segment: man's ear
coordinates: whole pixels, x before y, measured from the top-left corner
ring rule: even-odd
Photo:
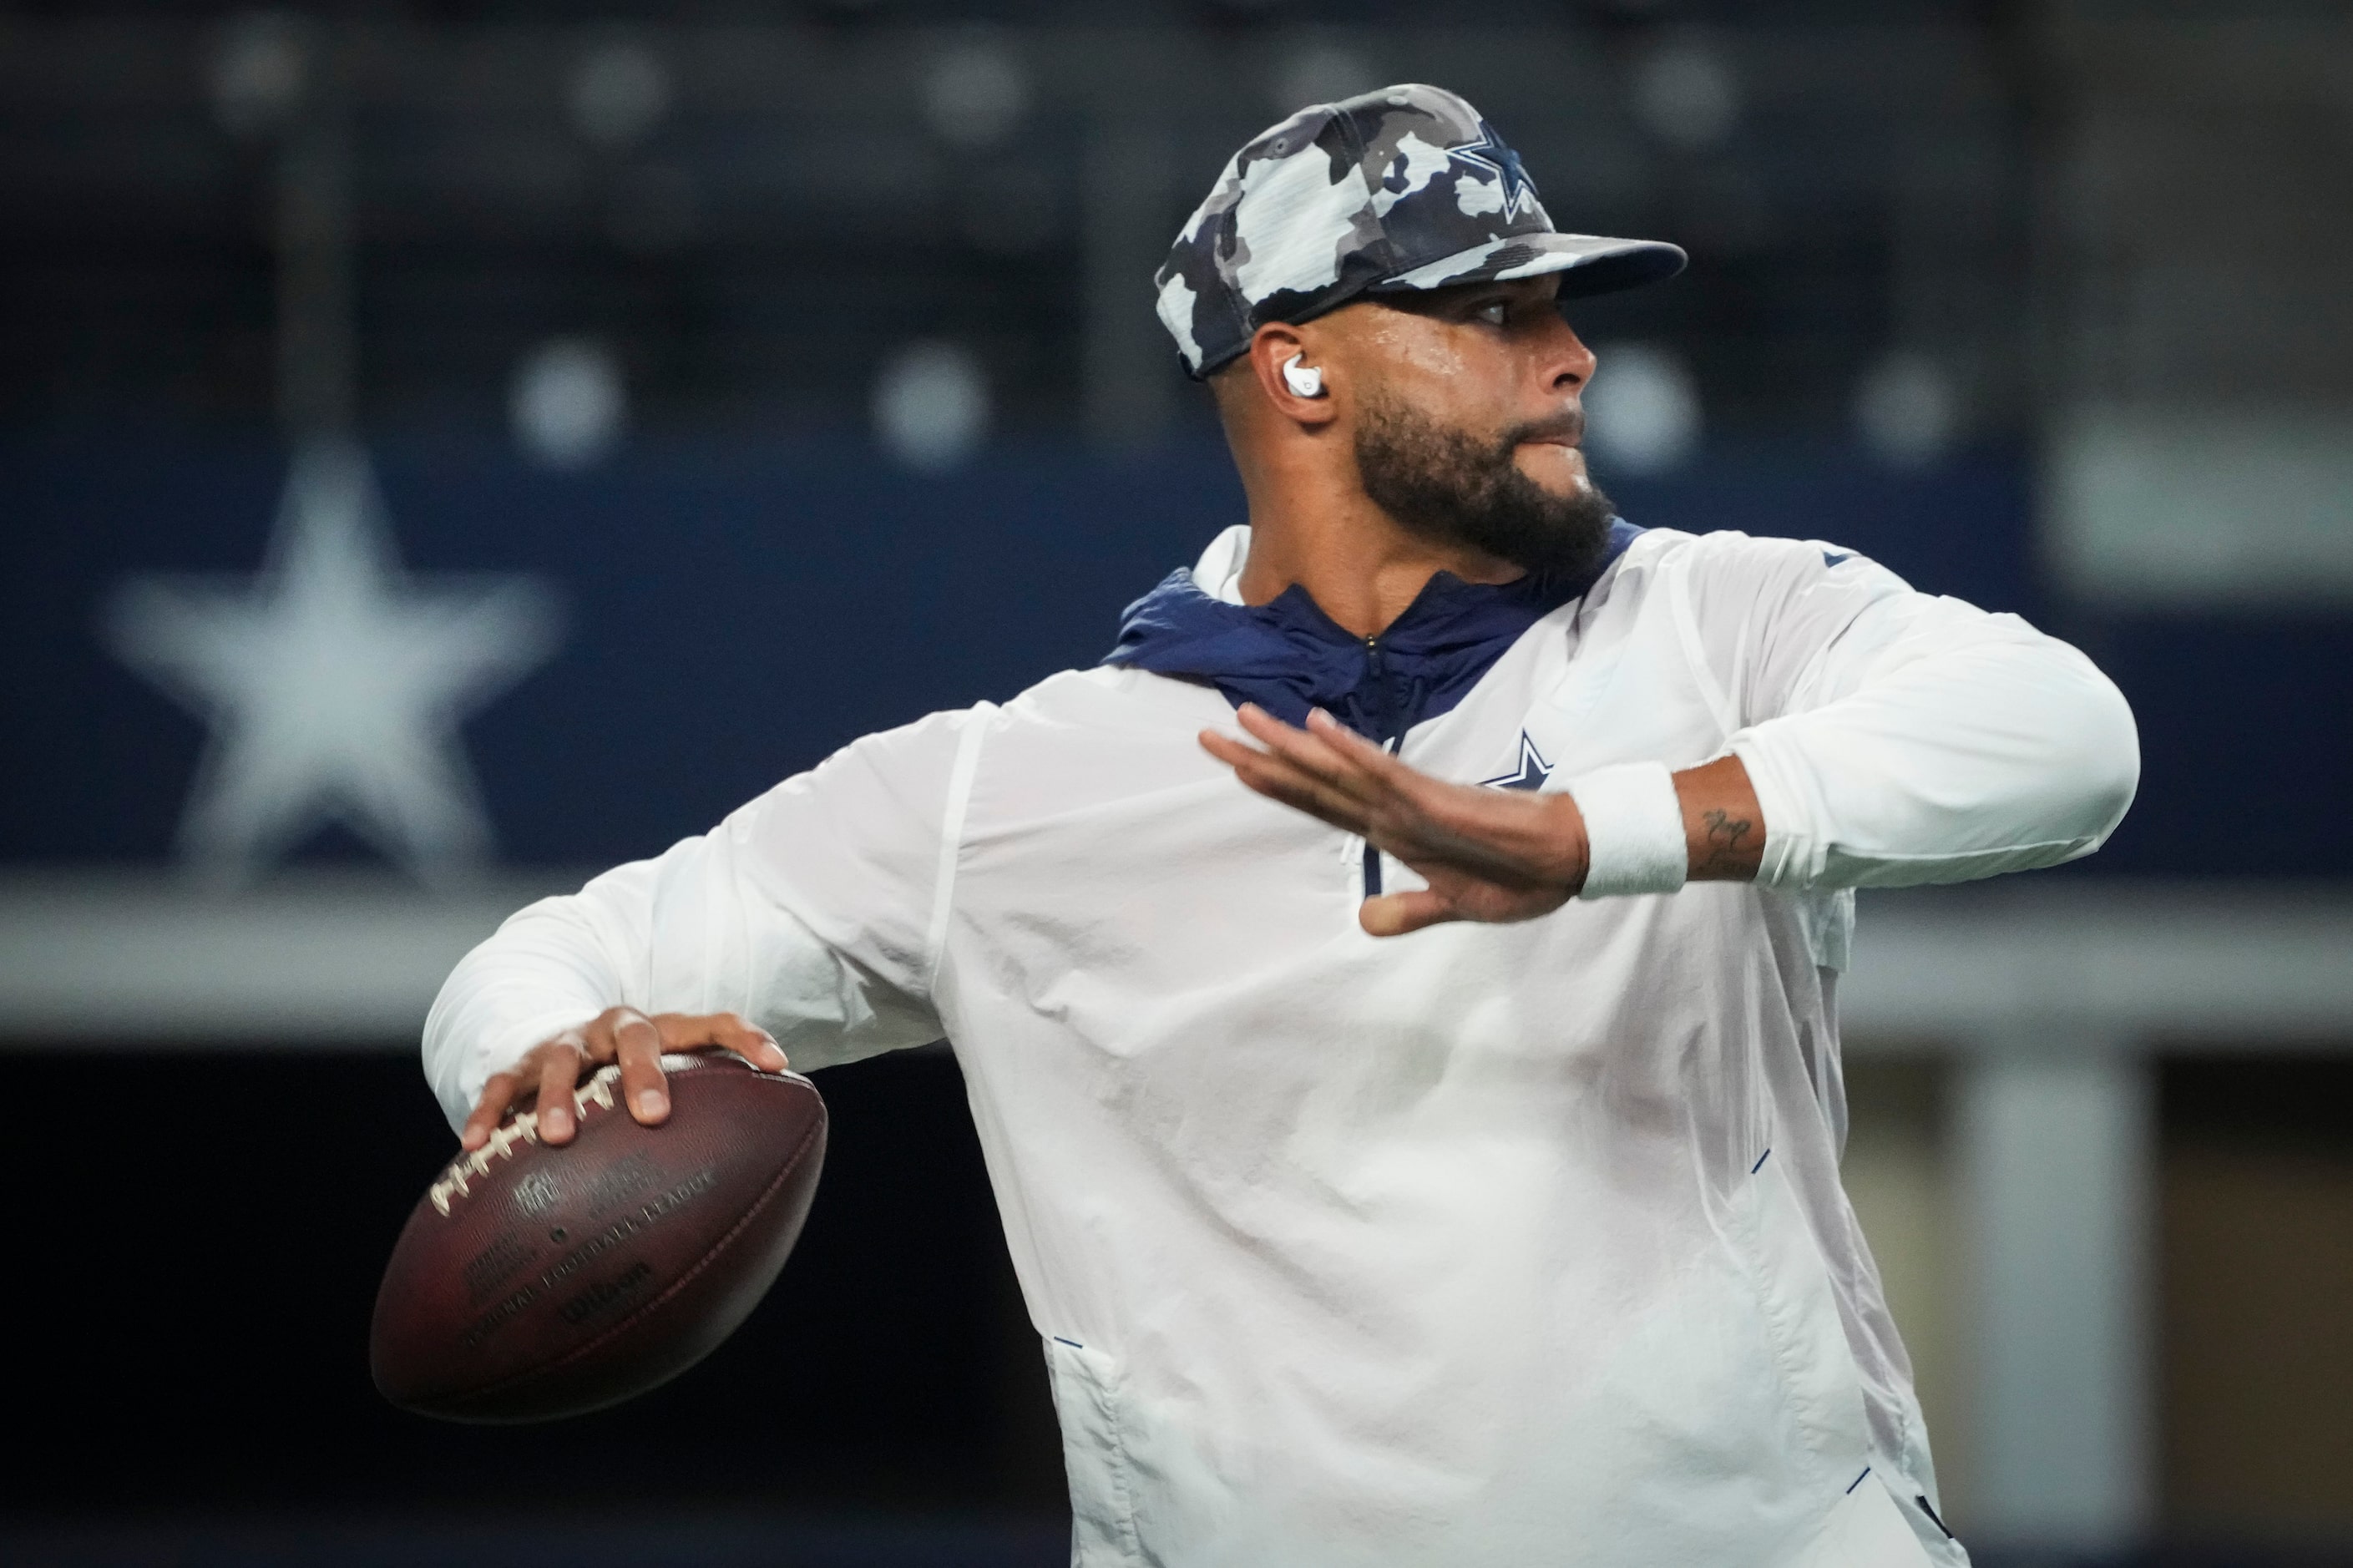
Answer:
[[[1335,401],[1331,395],[1330,369],[1318,363],[1316,353],[1299,326],[1276,321],[1259,328],[1246,351],[1250,373],[1266,399],[1279,413],[1303,426],[1327,426],[1335,416]]]

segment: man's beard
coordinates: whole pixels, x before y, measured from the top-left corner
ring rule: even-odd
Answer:
[[[1615,506],[1590,482],[1569,496],[1555,495],[1527,477],[1513,461],[1516,447],[1540,436],[1577,436],[1577,416],[1513,426],[1493,442],[1482,442],[1465,431],[1438,425],[1397,403],[1367,401],[1354,442],[1361,482],[1367,497],[1408,530],[1430,541],[1468,546],[1522,566],[1535,576],[1572,579],[1590,572],[1602,557]]]

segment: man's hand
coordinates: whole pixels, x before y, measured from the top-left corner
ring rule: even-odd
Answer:
[[[756,1068],[781,1072],[789,1066],[774,1037],[734,1014],[648,1016],[630,1008],[615,1006],[586,1024],[539,1044],[512,1068],[491,1077],[461,1131],[461,1147],[470,1152],[483,1147],[508,1111],[535,1098],[540,1110],[537,1126],[541,1142],[556,1146],[570,1142],[576,1130],[572,1093],[586,1064],[619,1063],[623,1100],[637,1121],[651,1126],[666,1120],[671,1105],[659,1058],[662,1053],[713,1046],[727,1047]]]
[[[1370,934],[1390,937],[1449,921],[1513,921],[1534,918],[1558,909],[1582,887],[1588,864],[1583,821],[1571,797],[1446,783],[1416,771],[1318,710],[1303,731],[1247,703],[1237,713],[1241,726],[1266,747],[1263,752],[1213,731],[1202,731],[1199,742],[1250,788],[1364,838],[1423,877],[1428,889],[1368,898],[1359,909],[1360,924]]]

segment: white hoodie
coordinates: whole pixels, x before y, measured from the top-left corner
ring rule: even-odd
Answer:
[[[1195,739],[1233,717],[1216,689],[1130,668],[1063,672],[1018,696],[865,738],[668,851],[521,911],[458,966],[427,1023],[426,1067],[455,1124],[494,1069],[607,1007],[744,1014],[771,1030],[803,1070],[947,1037],[958,1054],[1016,1267],[1053,1377],[1083,1568],[1964,1563],[1931,1515],[1936,1482],[1906,1360],[1837,1172],[1844,1126],[1833,995],[1859,887],[1953,881],[2058,862],[2093,850],[2122,817],[2137,779],[2136,731],[2122,696],[2081,654],[2016,619],[1915,593],[1879,566],[1819,543],[1650,531],[1587,594],[1538,620],[1452,709],[1403,736],[1402,758],[1441,778],[1492,781],[1541,757],[1553,788],[1607,763],[1744,758],[1767,825],[1758,883],[1586,900],[1519,925],[1454,924],[1386,942],[1361,931],[1362,844],[1244,789]],[[1195,577],[1229,601],[1248,536],[1237,529],[1215,543]]]

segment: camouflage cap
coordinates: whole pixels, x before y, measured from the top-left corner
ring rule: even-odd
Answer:
[[[1271,321],[1303,322],[1360,296],[1562,272],[1562,296],[1605,293],[1671,277],[1684,266],[1684,252],[1671,244],[1556,233],[1518,156],[1468,101],[1442,89],[1408,83],[1303,110],[1250,142],[1229,162],[1211,193],[1191,216],[1155,279],[1158,312],[1196,379],[1241,354],[1256,329]]]

